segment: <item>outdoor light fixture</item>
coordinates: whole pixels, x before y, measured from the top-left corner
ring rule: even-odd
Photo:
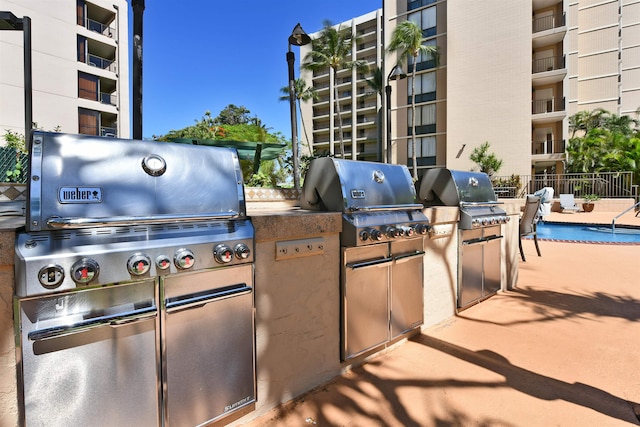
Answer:
[[[386,163],[391,163],[391,152],[392,148],[391,141],[391,95],[392,89],[390,83],[391,80],[401,80],[406,78],[407,76],[399,65],[395,65],[392,69],[387,78],[385,89],[386,97],[386,110],[387,114],[386,118],[387,125],[386,152]]]
[[[13,13],[5,11],[0,11],[0,30],[19,31],[23,31],[23,50],[24,72],[24,92],[25,114],[25,129],[24,133],[26,149],[30,150],[32,122],[32,63],[31,40],[31,19],[25,15],[23,18],[17,18]]]
[[[288,40],[288,51],[286,57],[288,65],[289,95],[291,123],[292,137],[293,176],[295,190],[300,191],[299,160],[297,134],[297,121],[296,104],[295,81],[294,68],[295,56],[291,49],[291,45],[302,46],[311,42],[311,38],[304,31],[299,22],[294,28]]]

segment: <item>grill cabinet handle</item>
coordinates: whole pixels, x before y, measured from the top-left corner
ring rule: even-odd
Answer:
[[[372,260],[365,261],[361,262],[350,263],[346,264],[346,267],[353,270],[363,268],[375,267],[379,267],[387,265],[393,263],[393,258],[383,258]]]
[[[421,251],[417,250],[416,252],[410,253],[399,255],[398,255],[394,257],[396,264],[400,264],[408,261],[417,257],[422,257],[425,255],[425,251]]]
[[[199,293],[185,295],[179,299],[171,298],[166,301],[166,309],[167,313],[175,312],[203,306],[209,303],[219,300],[242,295],[248,294],[252,292],[252,288],[242,283],[241,285],[227,289],[221,290],[217,289],[203,294]]]
[[[34,341],[39,341],[78,333],[101,327],[108,326],[114,327],[154,318],[157,314],[157,310],[155,306],[129,311],[112,315],[98,317],[69,325],[59,326],[33,331],[28,334],[28,339]]]
[[[347,210],[353,212],[357,211],[368,212],[395,210],[404,210],[402,211],[411,210],[421,210],[425,207],[421,204],[403,204],[399,205],[383,205],[361,206],[351,206],[347,208]]]
[[[231,219],[239,217],[239,213],[235,211],[217,213],[190,215],[192,214],[178,215],[163,215],[141,216],[122,216],[95,218],[71,217],[66,218],[58,217],[52,217],[47,220],[47,225],[52,228],[85,228],[99,226],[125,226],[134,223],[161,224],[173,223],[185,220],[196,221]]]

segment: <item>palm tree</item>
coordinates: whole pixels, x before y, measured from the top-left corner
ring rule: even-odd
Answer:
[[[294,90],[303,129],[304,132],[309,154],[313,154],[311,150],[311,145],[308,137],[304,120],[301,109],[301,102],[306,102],[310,100],[319,100],[319,95],[313,86],[307,86],[305,80],[298,78],[294,80]],[[290,98],[289,93],[289,86],[285,86],[280,90],[283,95],[278,99],[281,101],[289,101]]]
[[[365,60],[350,60],[353,45],[358,43],[358,38],[351,34],[351,28],[334,28],[329,20],[323,22],[324,27],[318,38],[312,40],[312,49],[304,58],[303,68],[312,71],[321,71],[329,68],[332,70],[334,79],[334,98],[338,121],[341,158],[345,157],[342,119],[338,95],[338,87],[337,74],[340,69],[356,69],[362,72],[368,71],[368,66]]]
[[[399,54],[398,61],[398,65],[401,65],[410,58],[413,58],[412,77],[412,110],[411,125],[412,147],[412,161],[413,179],[417,180],[416,136],[415,127],[415,82],[417,59],[419,55],[430,55],[434,58],[437,67],[439,61],[438,52],[438,46],[428,46],[422,44],[423,35],[422,31],[418,25],[411,21],[403,21],[397,25],[392,34],[391,42],[388,48],[388,52],[396,52]]]

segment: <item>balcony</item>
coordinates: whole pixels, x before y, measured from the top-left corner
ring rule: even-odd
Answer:
[[[567,31],[564,14],[553,14],[555,15],[550,15],[533,18],[533,25],[532,44],[534,48],[538,48],[542,46],[550,46],[558,43],[562,41]]]
[[[107,37],[116,39],[117,37],[116,28],[114,24],[116,17],[115,11],[106,9],[89,2],[80,1],[78,2],[77,15],[77,24],[93,32],[103,35]]]
[[[565,63],[565,56],[564,55],[560,56],[554,56],[536,59],[532,61],[532,73],[539,73],[562,69],[566,68]]]
[[[542,99],[532,101],[532,123],[536,124],[549,123],[555,122],[563,119],[566,115],[565,106],[565,98],[554,98]]]
[[[565,140],[558,140],[550,139],[548,140],[536,141],[532,141],[532,148],[531,155],[539,155],[562,154],[565,152]]]
[[[566,17],[564,13],[560,14],[556,14],[537,17],[533,17],[533,34],[562,27],[566,26]]]

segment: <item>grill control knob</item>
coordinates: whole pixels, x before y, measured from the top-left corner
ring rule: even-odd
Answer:
[[[93,280],[98,278],[99,272],[99,267],[98,263],[94,260],[90,258],[82,258],[82,259],[73,264],[71,268],[71,277],[76,283],[80,285],[84,285],[88,284]]]
[[[371,229],[370,231],[369,229],[369,235],[371,240],[378,241],[382,240],[383,236],[383,235],[380,230],[375,229]]]
[[[368,231],[367,230],[363,230],[359,233],[359,237],[361,241],[366,241],[369,239],[370,235]]]
[[[401,230],[406,237],[410,237],[414,236],[415,232],[414,228],[410,227],[406,227],[402,226],[404,227],[400,227]]]
[[[489,220],[488,218],[484,218],[481,220],[481,224],[484,226],[485,226],[489,224]]]
[[[247,245],[243,243],[241,243],[236,245],[234,249],[235,254],[238,259],[248,259],[251,253],[251,251]]]
[[[42,268],[39,272],[38,279],[42,286],[48,289],[54,289],[60,286],[63,281],[65,276],[64,269],[58,265],[53,264]]]
[[[195,257],[192,251],[186,248],[182,248],[177,251],[174,256],[174,263],[177,268],[183,270],[187,269],[192,268],[195,263]]]
[[[384,233],[387,237],[391,238],[395,238],[399,237],[402,233],[402,231],[395,227],[390,226],[386,226],[384,229]]]
[[[417,234],[424,235],[425,235],[428,233],[429,227],[428,225],[424,224],[415,224],[413,228]]]
[[[233,259],[233,250],[228,245],[224,244],[220,244],[215,246],[213,251],[215,260],[219,263],[225,264],[231,262]]]
[[[169,257],[165,255],[159,255],[156,259],[155,261],[157,269],[162,270],[166,270],[170,267],[171,261]]]
[[[151,266],[151,261],[150,257],[143,253],[137,253],[131,256],[127,262],[127,268],[130,273],[135,276],[141,276],[146,274],[149,270]]]

